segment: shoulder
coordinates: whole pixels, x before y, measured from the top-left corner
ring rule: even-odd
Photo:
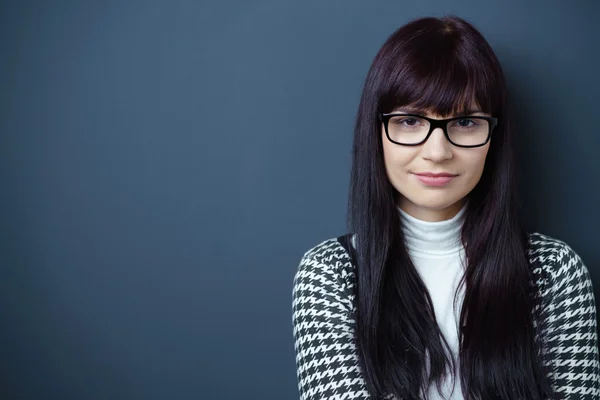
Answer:
[[[561,260],[566,257],[570,259],[578,256],[568,244],[561,240],[538,232],[527,233],[528,241],[528,253],[530,260],[534,260],[543,263]]]
[[[586,284],[591,284],[589,273],[581,258],[573,249],[573,248],[563,241],[541,233],[536,232],[527,234],[528,240],[528,245],[527,254],[529,261],[532,266],[532,273],[534,280],[542,281],[547,285],[551,285],[553,291],[559,290],[566,285],[579,282]]]
[[[300,271],[308,270],[321,269],[331,273],[337,270],[341,272],[349,266],[350,260],[349,254],[340,241],[341,236],[324,240],[305,251],[300,261],[299,268]]]
[[[337,237],[324,240],[305,251],[301,258],[294,277],[294,292],[302,292],[310,290],[312,292],[319,291],[322,295],[336,293],[345,297],[351,297],[353,282],[354,270],[354,266],[348,253]]]
[[[308,262],[306,261],[320,262],[328,264],[340,258],[343,258],[345,254],[345,250],[337,238],[333,237],[322,241],[306,250],[303,255],[301,261]]]

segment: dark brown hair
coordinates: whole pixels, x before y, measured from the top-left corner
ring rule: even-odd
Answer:
[[[539,358],[532,317],[533,309],[529,286],[530,268],[526,254],[527,239],[519,219],[512,129],[508,113],[507,90],[502,68],[493,51],[479,31],[463,19],[453,16],[441,18],[420,18],[405,25],[391,35],[376,55],[366,78],[355,125],[349,204],[349,229],[357,235],[356,338],[360,364],[371,397],[378,398],[393,394],[402,399],[415,399],[425,395],[430,384],[436,384],[439,391],[444,372],[456,369],[435,319],[431,299],[406,250],[397,208],[397,192],[386,177],[378,112],[390,112],[396,106],[409,106],[443,115],[457,114],[474,103],[483,111],[499,119],[493,134],[482,177],[470,194],[462,233],[468,264],[462,284],[466,285],[460,320],[460,383],[466,399],[543,399],[552,397],[551,388]],[[425,367],[426,352],[429,359],[429,375]]]

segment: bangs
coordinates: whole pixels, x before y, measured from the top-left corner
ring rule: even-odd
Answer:
[[[443,37],[434,44],[430,38],[427,46],[417,43],[413,43],[398,54],[391,56],[396,60],[389,70],[385,89],[380,98],[381,112],[390,112],[395,108],[401,106],[409,107],[419,111],[425,111],[445,117],[463,114],[470,110],[479,110],[493,115],[500,107],[498,94],[502,92],[498,86],[500,81],[490,74],[490,70],[495,72],[494,63],[475,49],[470,49],[466,46],[454,45],[445,42]]]

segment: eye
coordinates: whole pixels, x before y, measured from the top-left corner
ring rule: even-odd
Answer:
[[[465,118],[454,121],[456,122],[454,123],[460,127],[465,128],[466,128],[479,125],[475,120],[466,118]]]
[[[393,124],[405,127],[414,127],[423,123],[424,122],[420,119],[416,117],[393,117],[391,121]]]

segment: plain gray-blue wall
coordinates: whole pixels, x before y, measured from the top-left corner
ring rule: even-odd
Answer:
[[[302,253],[320,241],[344,233],[352,129],[363,81],[376,51],[396,28],[417,16],[456,14],[472,21],[490,41],[506,70],[520,131],[521,183],[528,222],[537,230],[568,242],[584,259],[600,292],[600,248],[597,235],[600,216],[599,30],[600,1],[359,1],[355,0],[83,1],[2,1],[0,11],[0,227],[0,394],[2,399],[298,399],[291,322],[291,282]]]

